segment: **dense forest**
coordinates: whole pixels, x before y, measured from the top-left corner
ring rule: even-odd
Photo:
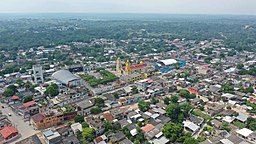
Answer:
[[[0,50],[7,50],[28,49],[28,48],[41,46],[50,47],[60,44],[67,44],[71,42],[86,42],[94,38],[104,38],[118,40],[123,40],[136,37],[151,38],[163,38],[167,39],[184,38],[192,40],[203,40],[215,38],[223,39],[225,41],[226,47],[241,50],[256,51],[256,17],[250,16],[230,16],[190,15],[108,15],[86,15],[81,14],[73,16],[65,15],[58,18],[47,15],[40,16],[36,15],[30,16],[15,16],[7,18],[2,18],[0,14]]]

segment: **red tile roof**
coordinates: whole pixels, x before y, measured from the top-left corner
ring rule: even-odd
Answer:
[[[147,66],[147,63],[143,63],[141,64],[131,65],[130,68],[131,70],[144,68],[145,67]]]
[[[23,104],[24,107],[28,107],[36,104],[36,102],[34,101],[30,101],[28,102]]]
[[[12,100],[16,100],[20,98],[21,97],[15,95],[11,97]]]
[[[7,126],[3,128],[0,132],[0,133],[3,137],[4,138],[6,139],[11,135],[15,133],[18,133],[17,129],[15,127],[9,126]]]
[[[188,88],[188,91],[191,93],[197,94],[198,95],[199,94],[197,90],[193,88]]]
[[[141,128],[143,131],[144,132],[146,133],[154,129],[154,126],[152,124],[148,124]]]

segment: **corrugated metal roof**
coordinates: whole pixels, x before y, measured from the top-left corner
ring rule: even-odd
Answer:
[[[57,80],[63,83],[64,84],[69,85],[67,84],[71,81],[78,80],[79,78],[67,70],[60,70],[52,74],[52,77]]]

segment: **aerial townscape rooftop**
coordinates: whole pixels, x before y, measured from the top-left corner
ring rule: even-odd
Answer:
[[[249,14],[256,8],[252,1],[232,2],[228,3],[224,0],[207,1],[203,0],[194,1],[162,0],[157,1],[149,0],[131,0],[127,1],[113,0],[81,0],[71,1],[46,0],[42,1],[26,0],[13,0],[11,5],[9,1],[3,0],[0,4],[0,144],[256,144],[256,16]],[[173,14],[163,13],[175,9],[180,12],[188,8],[195,13],[183,14]],[[1,13],[12,8],[22,13]],[[210,10],[221,12],[226,15],[211,15]],[[234,15],[239,12],[248,11],[248,15]],[[101,13],[90,13],[99,7]],[[228,16],[224,11],[236,10]],[[25,13],[34,9],[39,13]],[[202,8],[206,13],[197,14]],[[116,10],[121,10],[116,13],[109,13]],[[135,13],[140,10],[147,13]],[[82,13],[85,8],[89,13]],[[65,13],[66,9],[73,12]],[[59,11],[63,5],[63,11]]]

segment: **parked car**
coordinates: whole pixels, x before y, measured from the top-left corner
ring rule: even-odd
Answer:
[[[10,116],[13,114],[9,113],[7,114]]]

